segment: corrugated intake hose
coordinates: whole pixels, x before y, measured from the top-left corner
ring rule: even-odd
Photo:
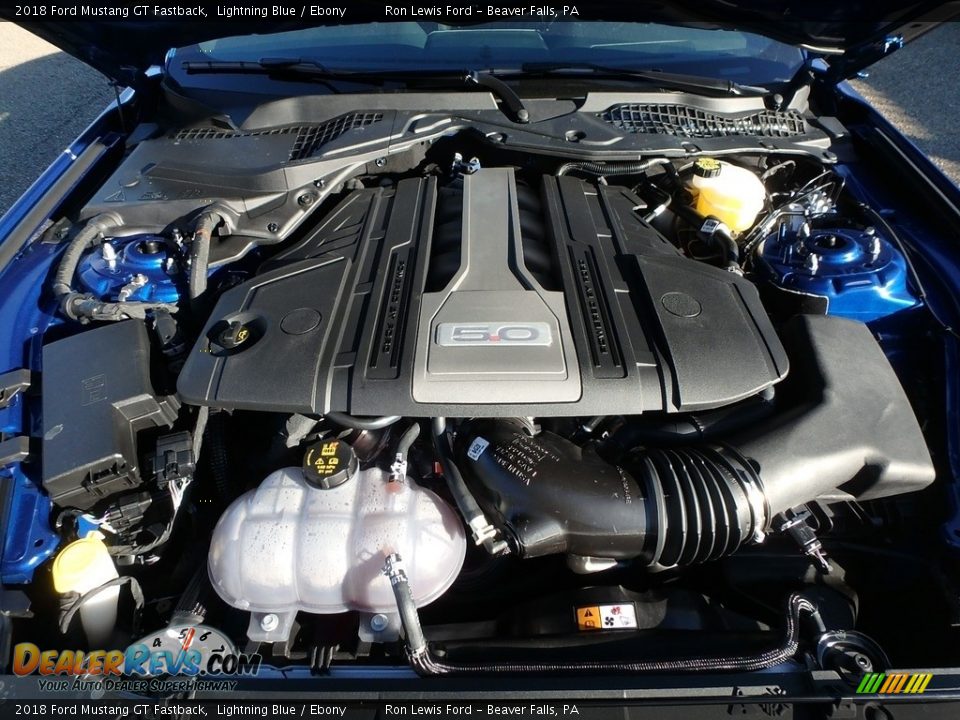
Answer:
[[[190,258],[189,289],[190,297],[193,301],[206,291],[209,265],[209,258],[213,232],[223,220],[222,216],[214,212],[206,211],[198,217],[194,227]]]
[[[619,176],[643,174],[652,167],[660,165],[670,165],[671,161],[665,158],[656,158],[645,161],[627,162],[615,162],[603,163],[580,161],[566,163],[558,169],[556,175],[561,176],[565,175],[572,171],[578,171],[599,176]]]
[[[104,232],[121,225],[121,221],[115,216],[108,214],[101,214],[89,220],[68,245],[59,263],[52,286],[53,292],[59,303],[61,311],[68,318],[81,321],[97,320],[102,321],[118,321],[130,318],[144,319],[148,312],[162,309],[174,313],[178,305],[169,303],[121,302],[105,302],[89,294],[74,291],[72,285],[80,260],[85,252],[102,240]]]
[[[69,243],[60,260],[54,279],[52,287],[55,296],[60,298],[73,292],[72,285],[73,279],[83,253],[101,239],[104,232],[120,225],[120,220],[112,215],[102,214],[89,220]]]
[[[384,572],[390,579],[402,624],[409,662],[418,674],[425,676],[474,675],[495,674],[559,674],[593,672],[630,674],[634,673],[701,672],[748,672],[773,667],[789,660],[795,656],[799,647],[801,614],[817,614],[817,607],[799,593],[792,593],[787,600],[782,641],[777,647],[752,654],[637,661],[618,661],[590,660],[561,662],[548,660],[523,662],[459,662],[437,657],[426,642],[408,580],[399,555],[393,554],[386,559]]]
[[[523,419],[476,419],[458,427],[456,459],[473,497],[520,557],[566,554],[597,558],[643,561],[652,566],[669,567],[718,559],[769,531],[775,516],[812,501],[867,500],[919,490],[932,483],[935,473],[925,441],[909,401],[884,354],[868,328],[861,323],[828,316],[800,316],[780,332],[790,360],[790,374],[778,387],[774,416],[710,442],[667,447],[643,444],[628,451],[614,464],[599,455],[592,445],[582,446],[549,431],[530,436]]]

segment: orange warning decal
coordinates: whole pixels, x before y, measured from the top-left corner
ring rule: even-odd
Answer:
[[[637,630],[638,624],[635,605],[629,602],[620,604],[607,604],[595,606],[577,607],[576,612],[577,622],[579,631],[596,630]]]
[[[600,610],[599,606],[592,606],[590,607],[581,607],[576,610],[578,629],[582,631],[587,630],[601,630]]]

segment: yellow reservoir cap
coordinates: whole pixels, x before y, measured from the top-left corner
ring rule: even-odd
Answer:
[[[694,172],[697,176],[704,177],[714,177],[720,174],[722,167],[720,161],[714,158],[707,157],[697,159],[694,164]]]
[[[54,588],[57,592],[62,594],[74,592],[83,594],[119,576],[107,547],[99,534],[90,534],[65,546],[55,558],[52,567],[52,573]]]

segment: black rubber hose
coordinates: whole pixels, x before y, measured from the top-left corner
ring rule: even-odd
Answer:
[[[409,582],[402,565],[402,560],[400,554],[394,553],[386,557],[384,571],[391,583],[405,636],[405,644],[411,654],[419,654],[427,650],[427,644]]]
[[[206,291],[210,252],[213,231],[223,220],[222,216],[214,212],[206,211],[198,217],[194,228],[190,259],[189,290],[191,299],[196,299]]]
[[[748,672],[770,668],[790,660],[795,656],[799,647],[801,613],[813,614],[817,612],[816,606],[797,592],[792,594],[787,599],[783,636],[780,644],[768,650],[751,654],[672,659],[634,662],[594,660],[561,662],[548,660],[523,662],[461,662],[438,658],[431,650],[425,638],[408,580],[402,569],[399,555],[392,555],[387,561],[384,571],[390,579],[404,632],[409,661],[419,675],[430,676],[512,674],[561,674],[591,672],[618,673],[695,672]]]
[[[721,223],[706,240],[720,251],[725,263],[729,267],[740,267],[740,248],[738,243]],[[673,205],[673,212],[697,230],[699,232],[708,218],[701,215],[695,210],[680,203]]]
[[[435,451],[439,459],[448,487],[457,507],[470,529],[476,543],[483,544],[493,553],[495,546],[494,533],[478,503],[472,494],[454,460],[452,450],[447,435],[448,428],[446,418],[436,416],[432,421],[432,432]]]
[[[113,216],[106,214],[100,214],[89,220],[69,243],[60,260],[54,279],[52,288],[56,298],[62,298],[73,293],[73,280],[83,253],[96,242],[105,231],[120,225],[120,221]]]
[[[397,456],[399,456],[405,461],[409,454],[410,449],[420,434],[420,428],[419,423],[413,422],[401,437],[398,443],[396,451]]]
[[[727,266],[733,268],[740,268],[740,249],[738,243],[722,224],[716,228],[716,229],[710,236],[711,241],[717,246],[720,251]]]
[[[80,261],[84,253],[98,241],[104,232],[119,226],[121,221],[109,214],[101,214],[89,220],[68,245],[58,265],[52,286],[53,293],[59,302],[61,312],[70,319],[84,321],[88,320],[117,321],[132,318],[145,318],[148,312],[159,310],[176,311],[176,304],[166,303],[122,302],[105,302],[87,294],[75,291],[72,284]]]
[[[407,462],[410,449],[420,434],[420,428],[419,423],[413,422],[401,436],[396,448],[394,461],[391,466],[391,481],[398,482],[404,482],[407,472]]]
[[[360,430],[379,430],[394,424],[400,420],[402,416],[364,417],[359,417],[340,412],[331,411],[324,414],[324,418],[344,427]]]
[[[556,175],[561,176],[565,175],[571,171],[578,171],[599,176],[618,176],[642,174],[654,166],[671,164],[671,161],[665,158],[657,158],[644,161],[599,163],[582,161],[569,162],[564,164],[557,170]]]

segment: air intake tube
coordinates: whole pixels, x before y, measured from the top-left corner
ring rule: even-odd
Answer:
[[[643,559],[650,565],[664,567],[701,562],[727,555],[769,530],[773,519],[782,512],[814,500],[870,499],[919,490],[933,481],[934,469],[923,437],[908,400],[884,354],[865,325],[835,317],[805,316],[793,319],[781,333],[791,361],[790,375],[778,388],[774,418],[718,443],[673,447],[638,447],[625,454],[617,466],[607,462],[590,445],[584,448],[548,431],[531,437],[522,421],[495,419],[472,420],[461,426],[456,443],[458,464],[475,497],[521,557],[562,553],[599,558]]]

